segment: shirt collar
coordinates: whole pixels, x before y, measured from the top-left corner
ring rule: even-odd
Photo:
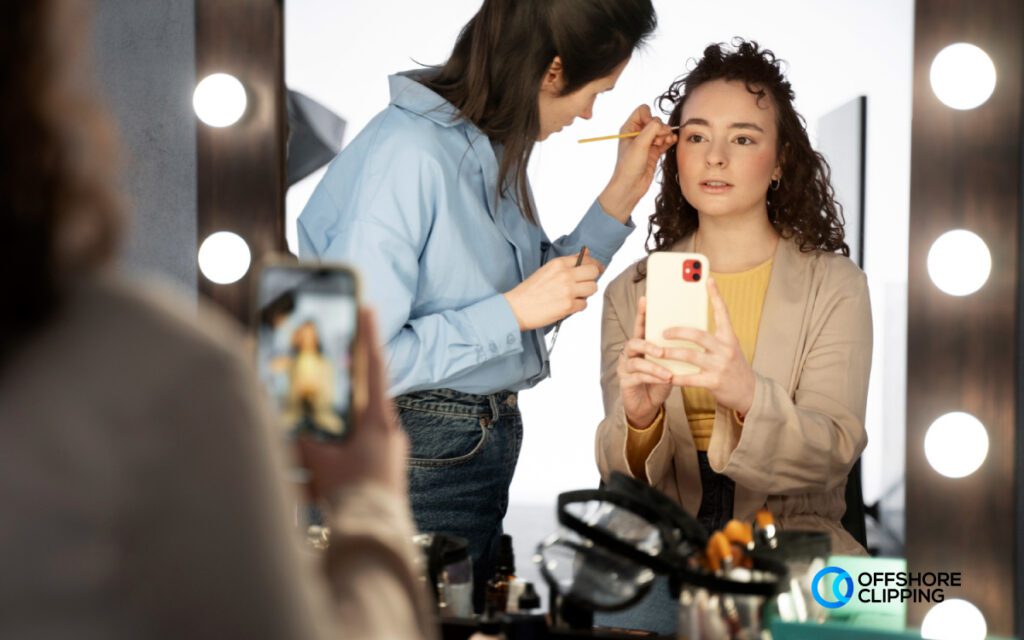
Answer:
[[[391,103],[402,109],[419,115],[443,127],[449,127],[466,123],[455,106],[433,91],[422,84],[420,80],[434,72],[430,69],[417,69],[402,72],[389,76],[389,85],[391,97]]]

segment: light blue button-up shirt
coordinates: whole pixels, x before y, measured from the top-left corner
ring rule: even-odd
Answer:
[[[553,257],[575,254],[585,245],[592,256],[606,265],[634,227],[608,216],[596,201],[573,232],[551,243],[542,229],[523,218],[511,190],[500,199],[496,197],[499,161],[489,139],[473,124],[459,117],[453,105],[416,81],[412,72],[389,77],[391,101],[332,162],[298,220],[300,258],[353,263],[361,274],[363,298],[376,310],[379,329],[385,348],[392,397],[415,390],[445,388],[476,394],[530,388],[549,374],[543,330],[522,332],[504,295]]]

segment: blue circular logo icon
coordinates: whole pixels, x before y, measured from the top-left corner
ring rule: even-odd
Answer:
[[[851,600],[854,593],[854,586],[853,579],[847,571],[839,567],[829,566],[819,571],[812,580],[811,591],[814,598],[821,606],[830,609],[835,609],[843,606]],[[824,577],[835,573],[832,585],[832,594],[836,600],[825,599],[820,593],[820,583]]]

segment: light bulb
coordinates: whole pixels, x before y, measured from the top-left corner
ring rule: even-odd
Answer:
[[[988,247],[980,237],[969,231],[959,229],[946,232],[933,243],[927,256],[927,270],[934,284],[941,290],[949,295],[962,296],[973,293],[984,285],[990,274],[992,263]]]
[[[933,468],[939,473],[950,478],[962,478],[976,471],[986,459],[989,447],[989,438],[985,427],[975,416],[962,412],[952,412],[944,415],[935,420],[926,432],[924,447],[926,457]]]
[[[996,71],[992,61],[985,51],[974,45],[967,43],[956,43],[946,47],[935,56],[930,69],[930,81],[934,93],[942,102],[953,109],[966,110],[975,108],[986,102],[993,92],[996,84]]]
[[[221,73],[216,73],[206,77],[197,84],[193,96],[193,106],[198,118],[211,127],[225,127],[233,124],[241,118],[245,111],[247,102],[245,89],[240,81],[232,75]]]
[[[934,606],[926,615],[922,623],[921,632],[921,638],[932,640],[984,640],[987,634],[987,625],[983,614],[971,603],[961,599],[948,599]]]
[[[225,231],[220,231],[212,234],[203,241],[198,252],[198,260],[200,268],[205,277],[218,284],[229,284],[235,282],[244,276],[250,267],[251,255],[248,245],[241,237],[234,233]]]

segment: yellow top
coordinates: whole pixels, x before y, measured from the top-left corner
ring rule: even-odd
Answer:
[[[727,309],[742,351],[748,363],[753,360],[763,304],[771,274],[773,260],[770,259],[746,271],[734,273],[712,273]],[[710,392],[703,388],[687,387],[682,390],[686,413],[697,450],[705,452],[708,448],[716,411],[716,402]],[[660,438],[664,413],[663,410],[648,428],[636,429],[630,425],[627,446],[629,464],[635,475],[643,475],[644,462]],[[709,304],[709,332],[713,333],[715,329],[713,310]]]

